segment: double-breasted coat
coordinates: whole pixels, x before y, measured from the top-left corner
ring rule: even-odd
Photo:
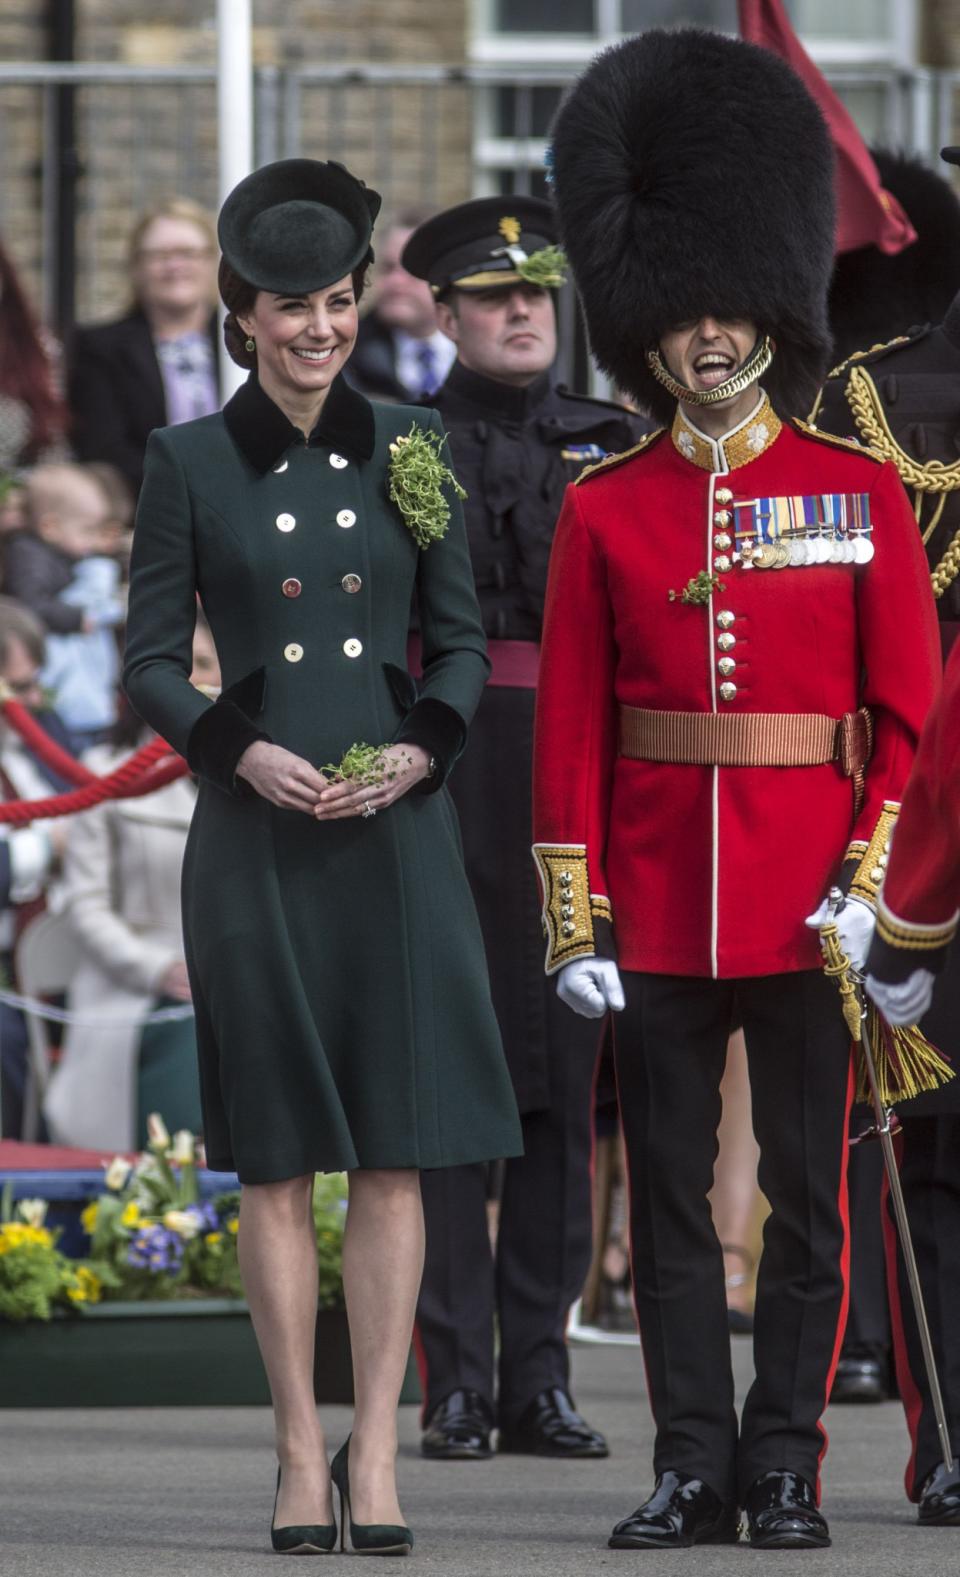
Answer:
[[[125,683],[134,708],[188,759],[202,781],[184,866],[184,929],[197,1018],[206,1145],[210,1164],[255,1183],[340,1167],[443,1167],[517,1152],[519,1124],[491,1004],[479,928],[463,870],[458,826],[443,778],[458,754],[486,677],[487,663],[459,507],[450,495],[450,527],[442,539],[421,550],[389,495],[389,444],[415,424],[440,430],[436,414],[414,408],[375,406],[337,379],[308,444],[252,377],[221,414],[160,431],[151,438],[134,542]],[[424,745],[438,761],[434,778],[374,817],[320,823],[304,813],[277,809],[234,778],[234,767],[250,741],[265,736],[320,766],[338,762],[350,744],[410,740]],[[200,596],[217,646],[225,691],[214,705],[188,684],[195,597]],[[413,593],[420,609],[424,664],[419,696],[405,662]]]

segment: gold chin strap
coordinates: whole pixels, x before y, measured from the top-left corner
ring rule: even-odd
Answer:
[[[700,406],[709,406],[721,403],[740,394],[765,373],[773,360],[773,348],[769,337],[764,335],[757,343],[747,360],[738,371],[712,389],[703,391],[692,390],[674,378],[667,369],[657,349],[649,350],[646,354],[647,364],[656,379],[676,399]]]

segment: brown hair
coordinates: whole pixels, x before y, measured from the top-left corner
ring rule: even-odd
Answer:
[[[224,341],[228,354],[237,365],[247,370],[256,367],[256,351],[246,349],[247,335],[239,325],[238,316],[251,313],[260,289],[241,277],[222,257],[218,272],[218,286],[221,298],[227,311],[223,327]],[[355,298],[358,303],[364,290],[371,260],[369,256],[350,273]]]
[[[8,643],[11,638],[18,638],[26,649],[30,657],[40,667],[45,659],[45,632],[43,624],[26,606],[14,598],[0,595],[0,662],[5,663],[8,657]]]

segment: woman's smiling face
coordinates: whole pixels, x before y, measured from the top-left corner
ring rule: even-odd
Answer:
[[[358,331],[358,310],[350,275],[333,284],[304,296],[285,296],[259,291],[250,314],[237,315],[241,329],[256,341],[258,379],[267,393],[297,401],[325,393],[351,354]]]

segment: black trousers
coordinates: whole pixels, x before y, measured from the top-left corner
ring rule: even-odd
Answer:
[[[934,1116],[903,1116],[898,1144],[900,1177],[946,1411],[953,1455],[960,1455],[960,1142],[960,1114]],[[942,1458],[910,1290],[887,1189],[884,1226],[897,1378],[913,1447],[904,1480],[909,1498],[917,1500],[924,1479]]]
[[[654,1471],[678,1470],[701,1478],[732,1504],[760,1473],[788,1469],[816,1484],[826,1439],[820,1424],[839,1348],[846,1308],[846,1136],[852,1085],[849,1046],[834,986],[819,971],[732,981],[625,973],[626,1011],[615,1019],[616,1071],[629,1166],[634,1289],[656,1432]],[[754,1339],[756,1376],[737,1426],[722,1256],[707,1198],[713,1179],[727,1037],[735,1011],[742,1017],[747,1047],[755,1129],[760,1148],[759,1182],[771,1206],[758,1278]]]
[[[426,1223],[426,1260],[417,1313],[417,1349],[424,1381],[425,1417],[450,1392],[461,1387],[478,1390],[492,1405],[497,1394],[500,1423],[513,1421],[543,1388],[568,1385],[569,1364],[564,1332],[569,1307],[582,1290],[591,1257],[592,1220],[591,1207],[592,1088],[596,1058],[580,1039],[577,1045],[557,1050],[551,1073],[551,1106],[522,1116],[524,1156],[506,1161],[496,1251],[491,1251],[486,1212],[488,1168],[481,1164],[421,1173],[421,1185]],[[499,1329],[499,1362],[495,1367],[495,1332]]]

